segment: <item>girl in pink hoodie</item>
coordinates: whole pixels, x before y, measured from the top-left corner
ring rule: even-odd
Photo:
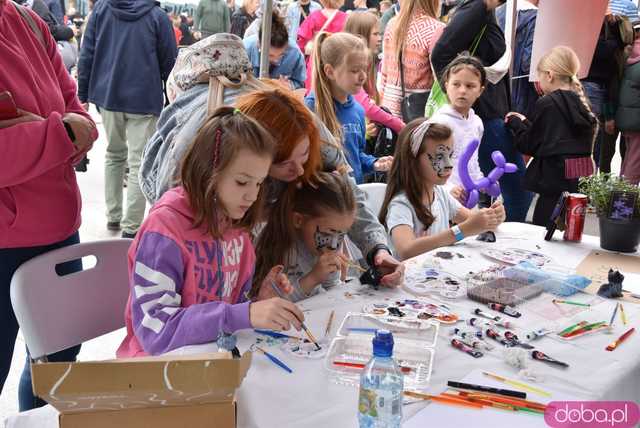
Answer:
[[[76,85],[67,72],[46,24],[30,10],[17,7],[12,1],[0,0],[0,92],[10,92],[18,111],[0,118],[0,310],[4,320],[0,324],[0,391],[9,370],[18,327],[9,298],[9,285],[14,272],[22,263],[45,252],[79,242],[78,229],[80,225],[81,200],[73,166],[90,148],[97,135],[95,124],[81,106],[76,95]],[[32,395],[28,360],[20,384],[20,411],[45,404]],[[49,356],[50,361],[74,361],[79,346]],[[60,275],[83,269],[80,262],[75,261],[61,265]]]
[[[250,290],[255,266],[255,255],[249,233],[260,217],[262,198],[261,186],[268,173],[275,149],[273,138],[256,121],[229,107],[221,107],[207,119],[185,157],[181,172],[182,185],[166,192],[150,211],[129,251],[129,269],[131,292],[125,313],[127,335],[117,352],[118,357],[125,357],[161,354],[183,346],[213,342],[222,334],[230,334],[247,327],[287,330],[293,325],[298,330],[304,315],[294,304],[281,298],[260,299],[266,294],[260,291],[257,302],[249,302],[247,295]],[[285,275],[276,273],[282,267],[276,267],[266,276],[265,287],[280,286],[286,294],[293,290]]]

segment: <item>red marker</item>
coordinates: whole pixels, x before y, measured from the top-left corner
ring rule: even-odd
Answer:
[[[617,340],[612,343],[605,348],[608,351],[613,351],[632,334],[635,330],[635,328],[631,328],[617,339]]]

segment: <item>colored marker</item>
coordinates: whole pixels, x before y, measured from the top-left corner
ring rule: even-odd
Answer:
[[[612,327],[615,320],[615,318],[618,308],[619,304],[617,303],[616,303],[611,319],[609,325],[609,327]]]
[[[507,340],[501,336],[498,332],[492,329],[487,329],[485,332],[487,336],[507,347],[513,347],[515,344],[511,341]]]
[[[455,339],[451,339],[451,345],[460,350],[474,357],[475,358],[479,358],[485,355],[481,352],[472,348],[460,341]]]
[[[593,324],[588,324],[578,329],[574,330],[567,334],[563,335],[563,337],[567,338],[576,336],[581,335],[590,331],[593,331],[607,326],[605,321],[599,321],[601,322],[591,323]]]
[[[501,320],[501,316],[494,316],[491,314],[486,312],[479,308],[477,308],[472,312],[475,314],[484,318],[489,319],[496,322]]]
[[[505,383],[521,389],[528,390],[537,394],[550,397],[551,395],[550,393],[538,388],[532,386],[525,383],[513,380],[494,374],[487,372],[483,372],[484,375],[494,379]]]
[[[362,363],[357,363],[338,361],[333,361],[334,366],[335,365],[353,368],[360,369],[362,369],[367,365]],[[399,366],[402,372],[405,373],[411,372],[412,368],[404,366]]]
[[[613,351],[630,336],[635,330],[635,328],[631,328],[621,336],[615,341],[606,347],[607,352],[608,351]]]
[[[592,305],[578,302],[563,300],[554,299],[553,298],[552,303],[557,304],[567,304],[585,307],[589,307]]]
[[[484,341],[472,338],[464,338],[460,336],[454,336],[454,339],[458,340],[466,345],[476,349],[480,349],[481,348],[489,351],[495,349],[491,345]]]
[[[560,366],[565,368],[570,366],[568,364],[550,357],[542,352],[540,351],[534,350],[531,355],[533,359],[541,361]]]
[[[272,354],[257,346],[254,347],[259,350],[261,352],[270,360],[275,364],[277,365],[289,373],[293,373],[293,370],[290,368],[284,363]]]
[[[449,387],[468,390],[496,394],[523,399],[527,399],[527,394],[524,392],[512,390],[498,388],[481,385],[452,381],[448,381],[447,384]]]
[[[621,304],[623,303],[619,303],[621,317],[624,325],[627,325],[627,320],[623,305]]]
[[[504,335],[505,339],[511,342],[517,346],[519,346],[525,349],[533,349],[533,346],[520,342],[518,336],[514,333],[510,331],[505,331]]]
[[[503,313],[512,317],[517,318],[521,316],[521,313],[516,310],[512,306],[500,304],[501,303],[495,303],[491,302],[493,303],[488,303],[488,307],[493,310]]]
[[[480,339],[482,339],[484,334],[480,331],[467,330],[463,330],[459,328],[454,328],[453,333],[458,335],[464,338],[475,336]]]
[[[588,324],[587,323],[586,321],[582,321],[578,323],[577,323],[566,328],[557,334],[560,336],[564,336],[569,333],[582,327]]]
[[[539,329],[530,332],[525,335],[527,336],[525,336],[527,340],[532,341],[540,338],[550,333],[551,333],[551,331],[544,329]]]

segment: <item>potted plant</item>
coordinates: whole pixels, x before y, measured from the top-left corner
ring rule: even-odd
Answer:
[[[605,173],[601,173],[592,176],[579,178],[579,190],[588,196],[598,215],[600,231],[600,245],[603,249],[621,252],[636,252],[640,239],[640,188],[627,182],[621,177]]]

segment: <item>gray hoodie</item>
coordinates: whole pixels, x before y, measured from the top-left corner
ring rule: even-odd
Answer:
[[[178,96],[161,114],[157,126],[157,130],[145,147],[141,164],[139,180],[141,189],[147,200],[153,204],[169,189],[177,185],[180,163],[205,120],[208,96],[208,84],[199,84]],[[356,184],[354,179],[350,180],[357,202],[357,210],[356,219],[348,235],[365,256],[378,244],[388,245],[385,228],[379,223],[376,215],[366,205],[367,195]],[[333,138],[321,121],[316,120],[323,143],[320,148],[324,171],[335,171],[339,165],[347,165],[344,155],[336,146],[326,142]],[[277,198],[284,188],[286,184],[272,178],[266,181],[269,199]],[[237,89],[225,88],[224,105],[233,105],[237,96],[244,92],[244,88]]]

